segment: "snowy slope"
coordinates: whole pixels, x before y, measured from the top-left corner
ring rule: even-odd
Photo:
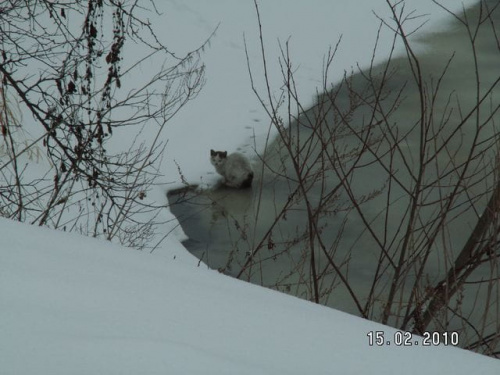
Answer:
[[[396,374],[445,373],[459,375],[500,373],[500,361],[451,347],[424,347],[368,346],[367,331],[384,330],[386,338],[392,338],[394,330],[356,317],[236,280],[197,266],[187,259],[173,259],[154,254],[142,253],[97,240],[0,219],[0,375],[135,374]]]

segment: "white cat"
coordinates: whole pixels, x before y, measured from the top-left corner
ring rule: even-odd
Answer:
[[[211,150],[211,157],[210,159],[211,163],[215,168],[217,172],[224,177],[224,182],[227,186],[235,188],[247,188],[251,186],[254,175],[251,165],[247,158],[243,155],[239,153],[233,153],[227,156],[227,151],[217,151]]]

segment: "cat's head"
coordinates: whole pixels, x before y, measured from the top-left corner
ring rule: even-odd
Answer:
[[[218,151],[210,150],[210,158],[211,164],[215,166],[216,167],[222,165],[225,161],[227,157],[227,151]]]

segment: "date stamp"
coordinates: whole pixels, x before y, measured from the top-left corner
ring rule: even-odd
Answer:
[[[459,333],[454,331],[450,332],[426,332],[421,336],[415,335],[407,331],[396,331],[392,334],[387,333],[384,331],[369,331],[367,334],[369,346],[429,346],[446,345],[457,346],[459,343]]]

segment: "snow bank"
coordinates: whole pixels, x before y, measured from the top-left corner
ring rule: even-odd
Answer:
[[[187,259],[173,258],[126,249],[111,243],[0,219],[0,373],[4,375],[173,374],[360,374],[364,373],[405,374],[435,373],[472,374],[499,374],[500,361],[452,347],[425,347],[369,346],[367,332],[381,330],[391,340],[395,331],[390,328],[324,307],[227,277],[194,264]]]

